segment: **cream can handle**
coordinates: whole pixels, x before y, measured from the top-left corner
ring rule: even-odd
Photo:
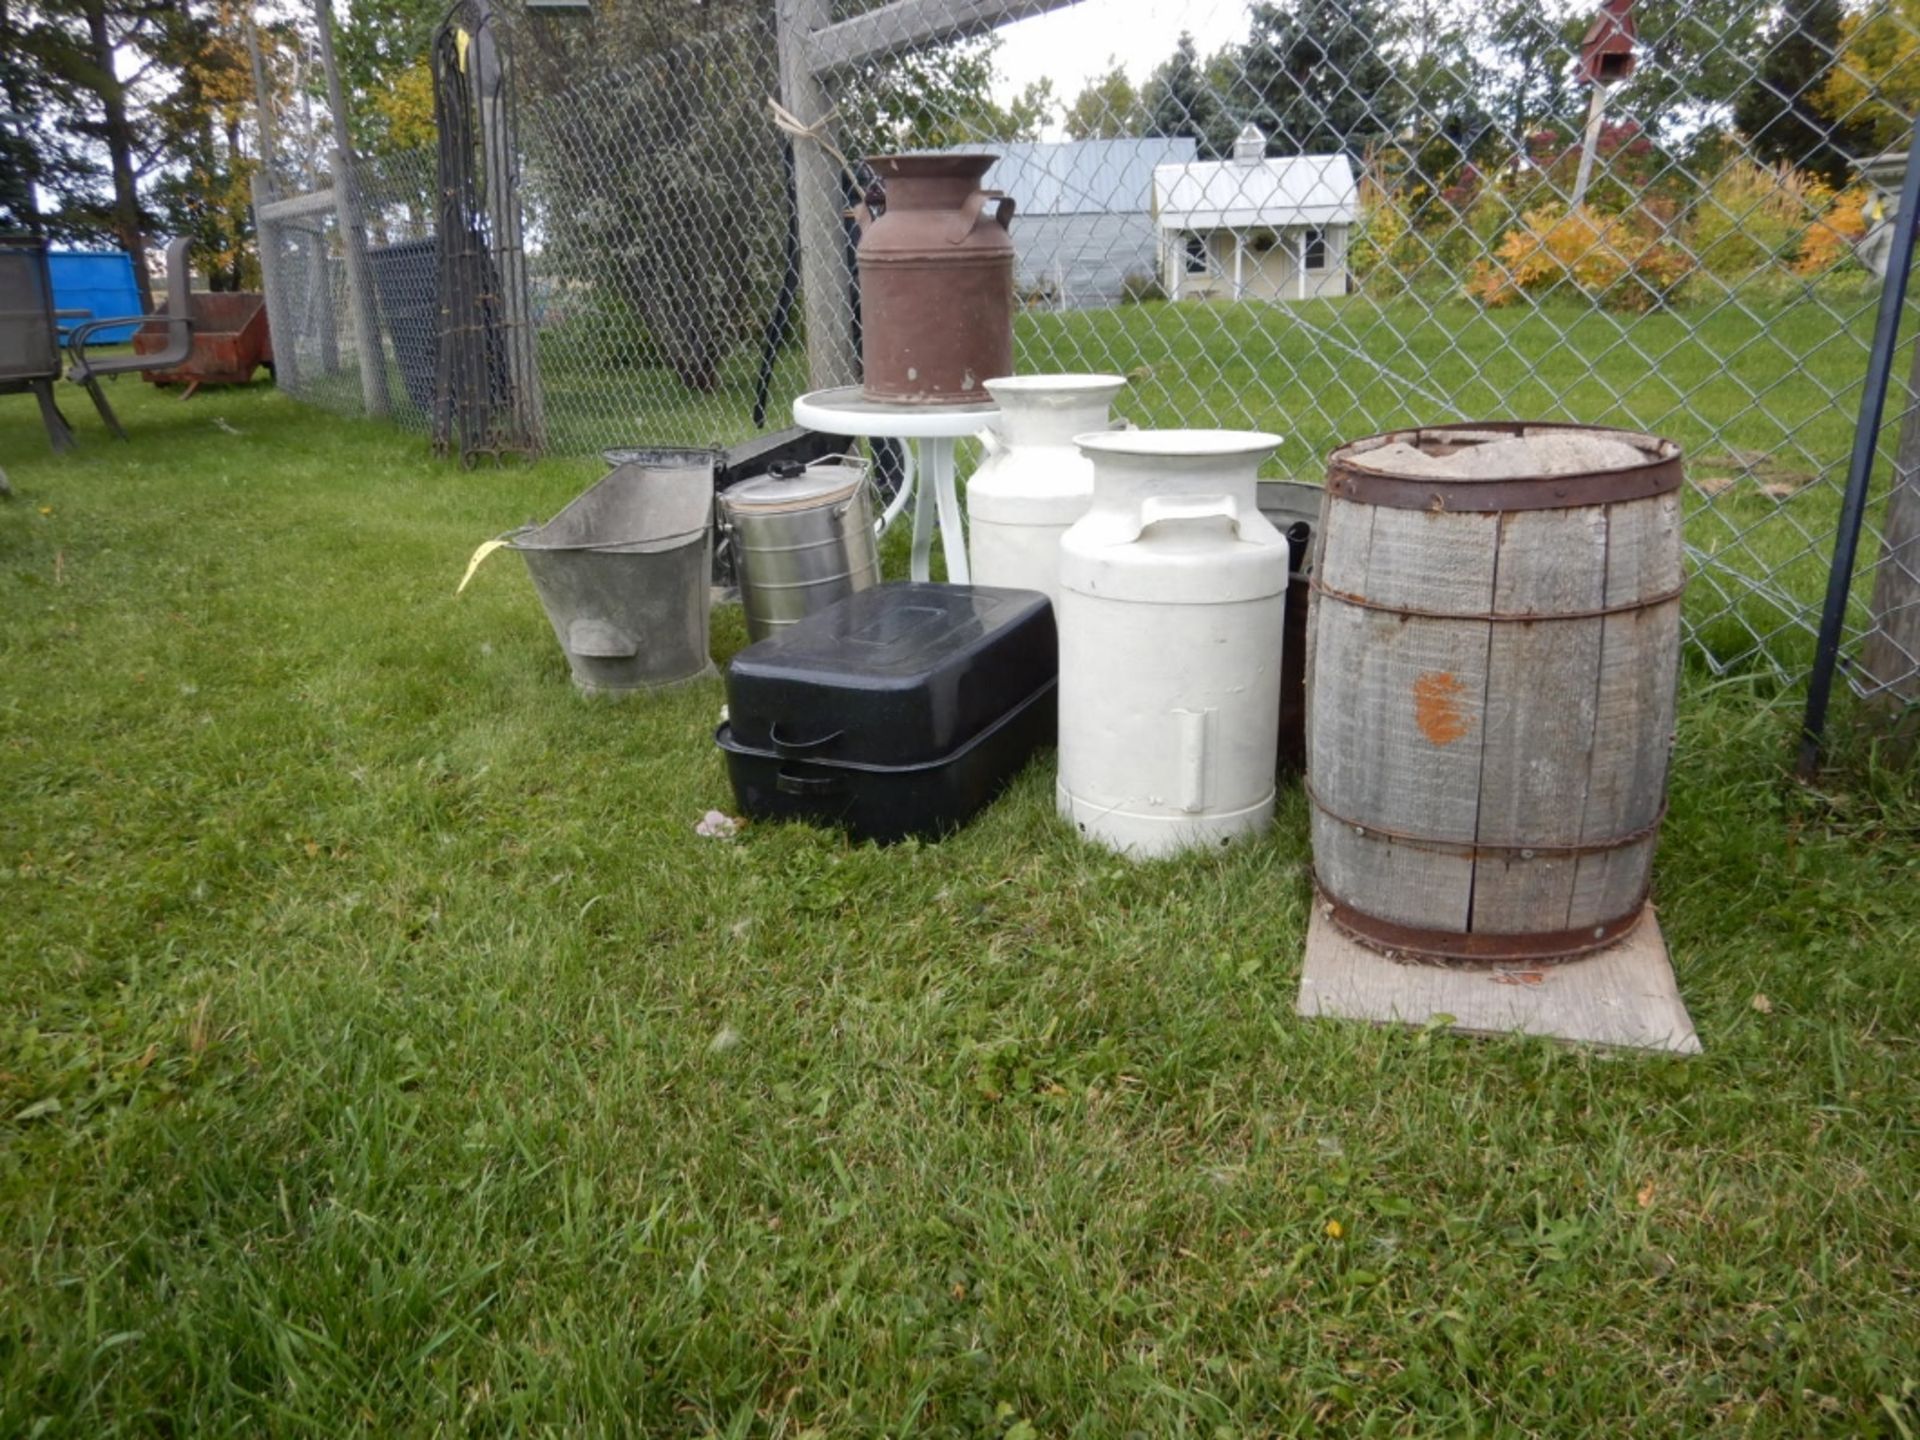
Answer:
[[[948,244],[962,244],[980,222],[987,201],[994,201],[993,220],[1002,230],[1007,230],[1015,212],[1015,200],[1001,191],[976,190],[971,192],[962,203],[947,236]]]

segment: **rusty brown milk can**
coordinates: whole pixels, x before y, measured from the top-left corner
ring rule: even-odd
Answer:
[[[868,163],[886,185],[886,210],[877,220],[863,204],[852,211],[862,233],[859,245],[864,393],[869,400],[910,405],[987,404],[984,380],[1012,374],[1013,245],[1007,231],[1015,202],[1000,192],[981,189],[979,182],[997,157],[985,154],[877,156]]]

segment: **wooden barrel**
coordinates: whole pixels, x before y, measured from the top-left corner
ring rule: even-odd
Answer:
[[[1446,960],[1561,959],[1608,945],[1628,933],[1642,914],[1665,796],[1677,682],[1682,574],[1679,446],[1652,436],[1588,427],[1503,424],[1428,427],[1356,441],[1331,456],[1308,658],[1308,783],[1316,880],[1333,921],[1372,947]]]

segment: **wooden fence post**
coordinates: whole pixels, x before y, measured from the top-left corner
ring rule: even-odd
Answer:
[[[1893,739],[1903,749],[1920,740],[1920,344],[1916,346],[1908,380],[1907,405],[1896,444],[1892,481],[1883,524],[1882,548],[1870,604],[1871,626],[1862,648],[1860,666],[1868,683],[1879,688],[1870,705],[1886,716]]]
[[[274,344],[274,380],[277,387],[290,391],[298,390],[297,336],[285,288],[286,279],[281,262],[281,233],[279,224],[262,213],[274,197],[272,183],[263,172],[254,176],[252,182],[257,247],[270,336]]]
[[[328,87],[335,143],[332,159],[333,190],[344,249],[354,317],[363,402],[369,416],[386,417],[390,409],[385,362],[357,182],[352,156],[343,91],[333,52],[331,0],[315,0],[317,31]]]
[[[838,164],[819,143],[796,136],[793,141],[795,191],[799,225],[800,265],[810,388],[816,389],[852,383],[859,375],[847,311],[850,277],[846,262]],[[830,19],[830,0],[777,0],[776,19],[782,105],[805,124],[817,125],[831,107],[817,73],[810,36]]]

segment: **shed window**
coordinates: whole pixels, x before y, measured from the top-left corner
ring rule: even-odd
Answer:
[[[1208,271],[1208,254],[1205,240],[1200,234],[1190,232],[1185,236],[1184,251],[1184,259],[1185,273],[1189,275],[1205,275]]]
[[[1325,232],[1319,229],[1309,229],[1304,232],[1303,248],[1305,268],[1310,271],[1321,271],[1327,268],[1327,250]]]

